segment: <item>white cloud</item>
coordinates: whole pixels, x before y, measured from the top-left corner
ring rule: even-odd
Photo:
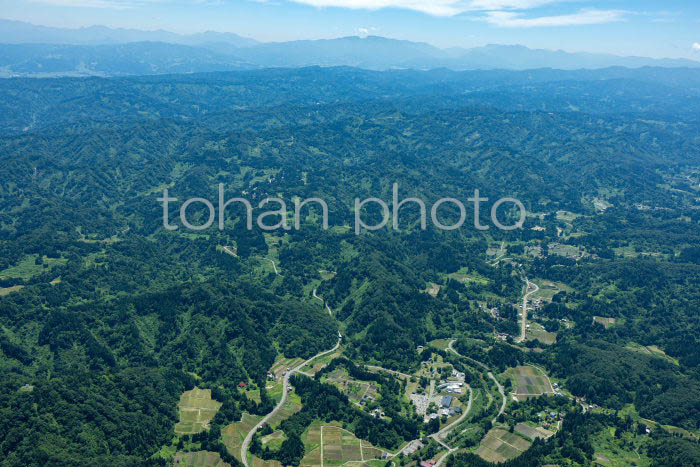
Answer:
[[[623,20],[626,12],[619,10],[582,10],[577,13],[562,15],[535,17],[524,17],[521,13],[502,11],[495,11],[487,12],[483,20],[491,24],[502,27],[532,27],[565,26],[599,24]]]
[[[700,51],[700,43],[698,42],[694,42],[692,46],[692,49],[696,51]]]
[[[160,3],[160,0],[35,0],[36,2],[58,6],[75,7],[100,8],[106,8],[121,9],[132,8],[151,4]]]
[[[338,7],[354,9],[378,10],[384,8],[397,8],[413,10],[436,16],[453,16],[467,12],[497,10],[517,10],[534,8],[549,4],[559,3],[565,0],[291,0],[296,2],[319,7]]]

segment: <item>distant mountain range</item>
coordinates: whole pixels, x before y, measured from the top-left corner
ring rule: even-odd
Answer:
[[[686,59],[659,59],[533,49],[517,45],[490,45],[468,49],[462,48],[441,49],[429,44],[374,36],[267,43],[263,43],[231,33],[206,32],[192,35],[182,35],[166,31],[143,31],[131,29],[114,29],[102,26],[73,29],[46,27],[16,21],[0,20],[0,70],[0,76],[107,76],[242,70],[269,67],[334,66],[350,66],[375,70],[396,69],[423,69],[446,68],[454,70],[497,69],[519,70],[541,68],[570,69],[592,69],[620,66],[633,68],[649,66],[662,67],[700,67],[700,62]]]

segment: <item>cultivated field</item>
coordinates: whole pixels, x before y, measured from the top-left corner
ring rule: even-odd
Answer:
[[[528,438],[534,441],[537,438],[547,439],[555,434],[553,432],[545,429],[545,428],[537,426],[535,427],[528,425],[524,423],[520,423],[515,426],[515,431]]]
[[[241,421],[229,425],[222,429],[222,439],[229,452],[235,457],[240,460],[241,447],[246,435],[257,423],[262,417],[258,416],[253,416],[245,412],[242,417]]]
[[[611,318],[596,316],[593,317],[594,322],[598,323],[603,325],[605,329],[607,329],[612,326],[616,325],[616,318]]]
[[[276,378],[280,377],[282,373],[287,371],[287,368],[293,369],[305,360],[298,358],[281,358],[275,362],[270,370],[275,376]]]
[[[495,428],[490,430],[481,442],[479,447],[476,452],[482,458],[487,461],[495,463],[500,463],[514,458],[520,455],[530,447],[532,443],[517,434],[498,428]]]
[[[347,463],[362,464],[372,460],[382,458],[384,451],[373,446],[369,443],[356,438],[351,432],[336,426],[315,424],[310,427],[305,436],[306,455],[300,464],[304,466],[320,466],[332,465],[339,466]]]
[[[530,397],[534,397],[542,395],[551,395],[555,393],[546,375],[536,368],[531,366],[519,366],[512,369],[507,370],[506,376],[513,380],[515,389],[513,393],[516,399],[520,401],[528,399]]]
[[[342,354],[342,349],[341,349],[331,354],[315,359],[309,364],[302,367],[301,371],[309,374],[314,375],[334,359],[340,357]]]
[[[206,451],[200,451],[196,452],[179,452],[174,456],[173,465],[176,467],[230,467],[230,464],[223,461],[218,453]]]
[[[377,399],[378,387],[372,383],[356,380],[350,377],[345,369],[338,368],[329,375],[327,382],[334,384],[336,386],[353,401],[358,402],[364,397],[366,396],[373,400]]]
[[[181,396],[180,401],[178,405],[180,420],[175,426],[175,432],[178,434],[194,434],[199,433],[208,428],[208,424],[218,411],[222,404],[219,402],[211,399],[211,389],[204,389],[194,388],[193,390],[184,392]]]
[[[546,331],[542,325],[538,323],[534,322],[530,322],[530,327],[527,331],[527,336],[526,340],[536,340],[546,345],[553,345],[556,341],[557,335],[558,334]]]
[[[288,418],[295,413],[301,410],[302,406],[300,397],[294,392],[290,392],[285,402],[278,412],[273,415],[267,422],[272,428],[276,428],[282,421]]]

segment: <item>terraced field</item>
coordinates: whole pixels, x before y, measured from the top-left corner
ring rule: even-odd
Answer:
[[[514,458],[520,455],[530,447],[532,443],[519,435],[499,428],[494,428],[487,433],[476,452],[484,460],[495,463],[500,463]]]
[[[218,453],[206,451],[200,451],[196,452],[179,452],[174,456],[173,465],[176,467],[231,467],[230,464],[223,461]]]
[[[190,391],[187,391],[182,394],[178,405],[180,420],[175,426],[175,432],[178,434],[194,434],[199,433],[208,428],[208,424],[215,416],[222,404],[220,402],[211,399],[211,389],[204,389],[195,388]]]
[[[258,422],[262,417],[258,416],[254,416],[244,412],[241,421],[229,425],[222,429],[222,438],[225,445],[230,453],[240,461],[241,446],[247,434]]]
[[[531,366],[519,366],[506,371],[506,376],[514,381],[515,390],[512,394],[519,401],[525,400],[531,397],[535,397],[543,395],[552,395],[554,392],[547,377],[539,370]]]
[[[356,438],[352,433],[340,427],[327,425],[313,424],[305,435],[306,455],[300,464],[304,466],[322,466],[332,465],[339,466],[347,463],[358,464],[364,464],[373,460],[382,458],[384,451],[373,446],[369,443]]]

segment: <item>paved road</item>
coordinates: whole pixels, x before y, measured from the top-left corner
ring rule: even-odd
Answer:
[[[525,277],[526,287],[526,292],[523,297],[522,309],[521,316],[521,335],[514,341],[519,343],[524,341],[526,336],[527,322],[527,306],[528,300],[531,295],[539,290],[539,288],[536,284],[531,282]],[[532,285],[534,288],[533,290],[529,290]]]
[[[469,391],[469,398],[466,410],[462,414],[459,418],[448,425],[438,432],[429,436],[449,450],[444,455],[439,458],[434,467],[439,467],[450,453],[456,451],[456,448],[451,448],[440,439],[446,437],[452,429],[462,423],[463,421],[471,411],[473,396],[473,392],[471,386],[467,385],[466,386]]]
[[[339,332],[337,343],[332,349],[322,352],[310,358],[285,374],[283,381],[283,390],[282,397],[274,409],[255,425],[247,434],[241,447],[241,459],[244,465],[248,467],[248,463],[247,456],[248,448],[256,431],[266,423],[274,415],[279,411],[286,401],[288,393],[289,383],[289,379],[292,374],[299,371],[303,367],[315,359],[336,351],[340,345],[342,337]]]
[[[504,411],[506,406],[507,401],[503,386],[500,383],[495,377],[491,370],[488,366],[483,363],[461,354],[453,347],[455,341],[454,339],[449,342],[448,347],[453,353],[474,363],[486,370],[489,378],[492,379],[497,386],[498,390],[501,395],[502,399],[502,403],[498,413],[493,419],[492,422],[493,424]]]
[[[223,246],[223,250],[227,253],[235,257],[238,257],[238,255],[232,250],[227,246]]]

